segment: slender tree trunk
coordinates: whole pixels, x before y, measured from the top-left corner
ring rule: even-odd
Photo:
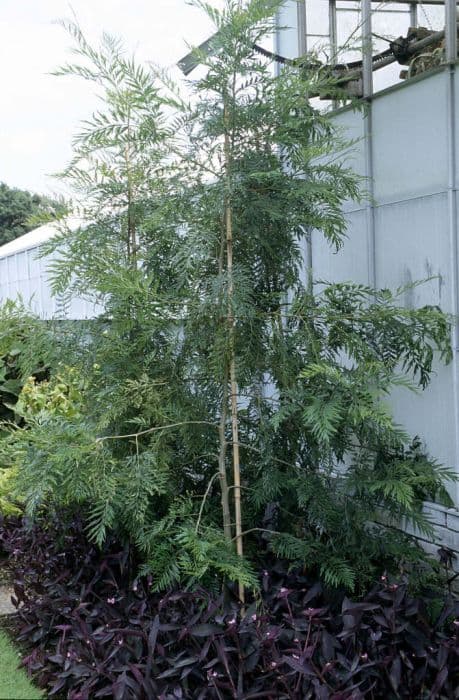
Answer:
[[[137,252],[136,229],[135,219],[133,211],[133,205],[134,201],[131,168],[131,161],[129,145],[126,145],[125,150],[125,157],[127,180],[127,248],[128,258],[131,266],[136,267],[137,263]]]
[[[235,322],[233,310],[234,287],[233,270],[233,221],[231,199],[231,145],[228,120],[228,109],[226,104],[224,109],[225,125],[225,145],[226,187],[225,216],[226,240],[226,257],[228,281],[228,316],[229,338],[229,371],[231,398],[232,449],[233,461],[234,499],[236,543],[237,554],[242,557],[243,551],[241,497],[241,487],[239,441],[238,400],[238,390],[236,370],[235,347]],[[243,585],[239,583],[239,595],[242,602],[244,602],[245,594]]]

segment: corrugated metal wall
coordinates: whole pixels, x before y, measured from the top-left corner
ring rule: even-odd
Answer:
[[[90,301],[74,297],[66,307],[59,298],[52,296],[47,268],[52,259],[40,259],[37,255],[39,247],[33,247],[2,256],[0,247],[0,304],[9,299],[15,299],[21,296],[23,303],[44,320],[53,318],[75,320],[90,318],[100,312],[100,308]]]

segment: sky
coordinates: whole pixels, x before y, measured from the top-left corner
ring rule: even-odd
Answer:
[[[98,104],[91,85],[75,78],[51,76],[50,72],[72,58],[69,49],[73,41],[55,21],[75,16],[90,41],[96,45],[102,32],[106,31],[122,38],[128,50],[135,53],[139,60],[150,61],[172,69],[178,79],[181,74],[174,64],[188,52],[187,44],[198,45],[213,32],[211,23],[201,11],[184,0],[0,0],[0,180],[11,186],[46,194],[68,193],[60,182],[50,176],[65,167],[71,156],[71,141],[82,119],[89,117]],[[385,86],[379,84],[381,75],[377,74],[374,81],[378,89]],[[209,0],[215,6],[221,6],[224,0]],[[311,0],[310,6],[314,9],[316,0]],[[393,65],[396,75],[399,68]]]
[[[53,77],[50,72],[72,58],[70,53],[71,39],[55,21],[75,15],[90,42],[96,43],[102,32],[106,31],[123,39],[127,48],[143,61],[152,61],[175,70],[177,78],[180,74],[174,67],[177,61],[188,52],[187,43],[198,45],[212,33],[212,25],[203,13],[183,0],[63,0],[0,0],[0,68],[1,90],[0,113],[0,180],[11,186],[46,194],[64,193],[63,186],[50,175],[62,169],[71,158],[71,140],[80,120],[88,117],[97,106],[97,101],[90,83],[71,77]],[[215,6],[221,5],[220,0],[212,0]]]

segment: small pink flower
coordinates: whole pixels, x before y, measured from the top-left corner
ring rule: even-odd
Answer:
[[[284,599],[288,598],[288,597],[291,592],[292,591],[285,587],[281,587],[278,592],[277,595],[278,598],[284,598]]]
[[[368,659],[368,654],[366,653],[364,653],[360,655],[361,660],[363,661],[367,661]]]
[[[299,660],[300,657],[298,656],[300,655],[292,654],[292,658],[297,659],[295,660]]]
[[[232,626],[236,624],[236,620],[235,618],[231,618],[228,622],[229,623],[227,624]]]
[[[110,598],[107,598],[107,603],[111,605],[115,604],[115,602],[116,602],[114,597]]]
[[[251,615],[251,619],[254,623],[257,619],[257,615],[256,614],[253,614]]]
[[[121,639],[118,640],[118,644],[119,646],[123,645],[123,640]]]
[[[275,668],[277,667],[277,663],[276,661],[272,661],[270,664],[270,667],[274,669]]]

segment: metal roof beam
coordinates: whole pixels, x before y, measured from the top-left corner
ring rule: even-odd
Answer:
[[[445,0],[387,0],[387,3],[388,4],[401,4],[409,6],[413,4],[420,5],[445,5]],[[384,0],[371,0],[371,2],[380,5],[380,11],[384,12],[384,6],[386,3]],[[354,3],[357,2],[362,2],[365,0],[337,0],[339,3],[344,2]],[[331,0],[324,0],[324,2],[328,2]],[[458,4],[456,1],[456,5]]]

